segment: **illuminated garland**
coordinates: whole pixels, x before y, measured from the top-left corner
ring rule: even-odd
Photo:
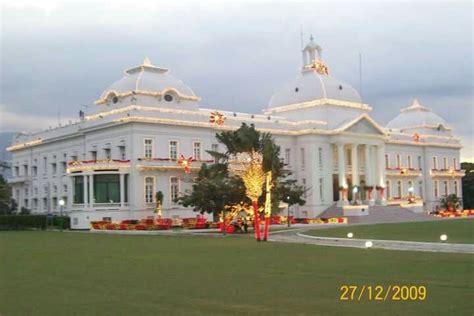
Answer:
[[[43,143],[42,139],[41,138],[36,140],[26,142],[24,143],[17,144],[6,148],[6,150],[10,152],[28,147],[30,147],[35,146]]]

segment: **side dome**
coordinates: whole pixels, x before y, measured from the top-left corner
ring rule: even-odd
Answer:
[[[159,97],[164,96],[169,93],[178,98],[191,101],[197,101],[201,100],[195,94],[191,88],[182,81],[170,75],[168,69],[153,65],[148,58],[145,58],[142,65],[126,70],[123,77],[104,90],[96,104],[100,104],[107,103],[112,100],[115,104],[117,99],[137,94]]]
[[[360,94],[352,86],[329,75],[329,69],[322,61],[322,48],[316,43],[311,35],[310,41],[303,50],[303,64],[302,73],[296,78],[287,83],[282,89],[272,95],[268,107],[269,109],[294,104],[302,103],[315,100],[324,100],[327,104],[334,100],[360,104],[362,100]]]
[[[434,113],[431,109],[420,104],[418,100],[414,98],[412,105],[406,108],[402,108],[401,113],[387,124],[385,128],[403,131],[417,131],[429,134],[449,133],[451,129],[444,119]]]

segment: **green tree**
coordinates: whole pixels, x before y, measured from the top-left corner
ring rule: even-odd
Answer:
[[[11,187],[6,181],[2,175],[0,175],[0,214],[9,214],[13,213],[11,194],[12,192]]]
[[[465,163],[461,163],[461,169],[465,170],[465,175],[462,179],[462,185],[463,205],[464,209],[474,209],[474,163],[473,163],[463,162]]]
[[[197,176],[194,180],[192,187],[192,191],[186,193],[178,199],[179,203],[186,207],[193,206],[194,210],[203,213],[211,213],[215,216],[224,211],[226,206],[233,206],[243,202],[249,203],[245,193],[245,188],[241,179],[229,174],[227,163],[217,163],[210,165],[203,164]]]

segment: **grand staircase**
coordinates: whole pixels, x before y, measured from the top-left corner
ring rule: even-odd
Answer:
[[[399,206],[373,206],[369,208],[369,215],[365,216],[347,216],[349,224],[354,224],[361,223],[359,224],[384,223],[407,222],[419,221],[434,220],[439,218],[423,213],[414,213],[406,209]],[[339,217],[343,216],[342,208],[335,205],[333,205],[318,216],[324,218]]]

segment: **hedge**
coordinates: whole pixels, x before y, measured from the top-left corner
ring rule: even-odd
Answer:
[[[59,216],[55,216],[51,219],[47,219],[47,215],[0,215],[0,230],[13,230],[36,229],[46,229],[46,225],[55,227],[59,228],[62,220],[62,225],[64,229],[68,229],[70,226],[70,222],[69,217],[65,216],[61,217]]]

